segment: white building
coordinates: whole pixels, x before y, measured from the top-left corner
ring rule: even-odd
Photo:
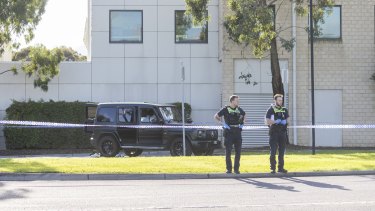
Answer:
[[[219,58],[219,25],[218,21],[219,7],[218,0],[212,0],[208,8],[211,19],[207,26],[189,26],[189,21],[182,21],[185,8],[185,0],[89,0],[89,14],[84,40],[89,52],[89,62],[65,62],[60,65],[60,75],[49,84],[49,91],[45,93],[38,89],[34,89],[32,80],[21,74],[17,76],[10,74],[0,76],[0,119],[4,118],[6,109],[11,103],[12,99],[19,100],[31,100],[80,101],[100,102],[121,101],[137,101],[157,103],[169,103],[181,101],[182,90],[181,79],[181,63],[185,68],[186,75],[185,86],[185,101],[191,104],[193,109],[192,117],[195,122],[212,122],[214,113],[221,107],[221,87],[222,73]],[[18,63],[3,61],[0,65],[0,71],[11,67]],[[0,137],[0,148],[4,148],[4,139],[1,132]]]

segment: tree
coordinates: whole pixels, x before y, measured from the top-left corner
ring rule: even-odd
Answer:
[[[20,38],[23,37],[26,43],[30,42],[34,36],[33,32],[41,20],[42,16],[44,13],[47,0],[0,0],[0,56],[3,54],[6,47],[10,46],[14,49],[18,49],[20,45]],[[48,91],[48,82],[52,80],[59,72],[59,64],[64,58],[64,53],[61,49],[57,49],[48,50],[45,46],[39,45],[34,47],[30,47],[24,54],[20,53],[18,58],[14,58],[19,61],[22,57],[22,64],[20,68],[29,77],[34,77],[34,87],[39,87],[44,91]],[[13,66],[11,69],[0,72],[0,75],[10,72],[18,75],[19,69]],[[67,53],[70,50],[66,50]]]
[[[196,25],[204,23],[208,21],[209,21],[210,17],[207,15],[207,11],[209,0],[185,0],[186,4],[186,14],[191,15],[192,15],[193,19],[193,23]]]
[[[87,59],[87,57],[82,55],[70,47],[62,46],[58,48],[55,49],[60,49],[64,56],[63,61],[86,61]],[[12,61],[21,61],[23,60],[30,61],[30,52],[33,47],[29,47],[25,48],[20,50],[20,51],[13,53]]]
[[[288,39],[281,37],[281,33],[292,26],[286,26],[276,27],[275,22],[278,10],[284,3],[296,2],[296,13],[300,16],[307,16],[309,7],[309,0],[291,0],[287,1],[283,0],[227,0],[228,7],[230,11],[225,17],[224,26],[230,39],[239,45],[250,46],[253,55],[257,58],[263,58],[268,51],[270,55],[272,78],[272,86],[274,94],[284,94],[284,89],[281,76],[278,54],[278,40],[283,48],[289,51],[293,50],[295,39]],[[313,16],[314,22],[314,36],[317,37],[321,34],[321,28],[318,23],[324,23],[324,15],[327,9],[330,10],[334,4],[334,0],[314,0]],[[207,10],[207,5],[209,0],[185,0],[188,14],[191,14],[196,22],[202,22],[207,21],[205,14]],[[239,76],[249,84],[251,74]],[[306,30],[309,31],[308,27]]]
[[[1,7],[0,16],[0,56],[3,54],[6,47],[8,44],[14,48],[18,48],[20,44],[18,38],[23,37],[27,43],[32,40],[34,36],[33,32],[40,21],[42,16],[45,11],[45,7],[47,3],[47,0],[0,0],[0,9]]]
[[[29,53],[27,57],[23,60],[20,69],[29,77],[34,77],[34,87],[40,87],[44,91],[48,91],[48,84],[59,72],[59,66],[60,62],[64,60],[64,55],[61,49],[57,48],[50,50],[42,45],[38,45],[34,47],[29,47]],[[13,74],[18,74],[19,70],[17,67],[12,67],[11,69],[0,72],[0,76],[8,72],[13,72]]]

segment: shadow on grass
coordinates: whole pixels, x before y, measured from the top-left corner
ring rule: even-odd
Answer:
[[[375,157],[375,152],[374,150],[370,151],[372,150],[318,150],[317,152],[316,150],[316,155],[343,155],[359,157]],[[292,153],[299,154],[310,154],[311,156],[311,151],[293,152],[292,150]]]
[[[316,182],[302,179],[298,178],[291,177],[289,178],[280,178],[282,179],[290,181],[296,183],[304,184],[310,186],[320,188],[331,189],[335,189],[347,191],[349,191],[351,190],[344,187],[344,186],[328,184],[329,183]]]
[[[359,159],[370,160],[374,160],[375,158],[375,153],[368,154],[358,153],[354,153],[352,154],[348,154],[344,155],[347,156],[349,158]]]
[[[0,173],[50,173],[58,173],[58,170],[54,168],[48,166],[42,163],[34,161],[26,162],[17,162],[13,160],[15,159],[9,158],[5,159],[0,159]]]
[[[375,171],[375,164],[373,165],[362,165],[363,167],[364,168],[370,171]]]
[[[375,150],[354,150],[342,149],[339,149],[335,150],[318,150],[316,151],[316,155],[344,155],[356,157],[361,158],[374,158],[375,156]],[[311,150],[303,150],[287,149],[286,152],[289,155],[310,155],[312,154]],[[269,150],[263,150],[261,151],[246,151],[241,154],[245,155],[265,155],[269,154]]]
[[[254,179],[245,179],[239,178],[241,179],[236,179],[239,181],[256,186],[258,188],[264,189],[279,190],[283,190],[291,192],[301,192],[299,191],[294,189],[294,188],[295,187],[291,186],[275,185],[275,184],[258,181]]]

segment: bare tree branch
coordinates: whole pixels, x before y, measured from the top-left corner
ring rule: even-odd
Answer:
[[[2,75],[8,72],[14,72],[12,71],[14,70],[10,69],[2,72],[0,72],[0,75]]]
[[[270,6],[277,2],[279,0],[273,0],[267,4],[269,5],[267,6]]]
[[[293,28],[293,26],[289,26],[284,28],[278,28],[280,29],[275,31],[277,35],[277,37],[278,37],[280,33],[288,30],[292,28]],[[306,29],[303,27],[295,26],[295,28],[300,29]]]

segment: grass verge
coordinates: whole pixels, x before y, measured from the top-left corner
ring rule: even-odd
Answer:
[[[225,165],[224,156],[194,156],[192,157],[144,157],[130,158],[126,157],[118,158],[4,158],[0,159],[0,172],[5,173],[85,173],[99,173],[132,174],[138,173],[145,174],[170,173],[202,174],[209,173],[223,173],[225,170]],[[375,151],[339,150],[332,151],[327,150],[323,151],[319,151],[317,155],[311,155],[309,151],[289,151],[285,157],[285,168],[292,172],[342,171],[375,170]],[[265,152],[247,152],[242,154],[240,171],[243,173],[260,173],[269,172],[269,155]]]

